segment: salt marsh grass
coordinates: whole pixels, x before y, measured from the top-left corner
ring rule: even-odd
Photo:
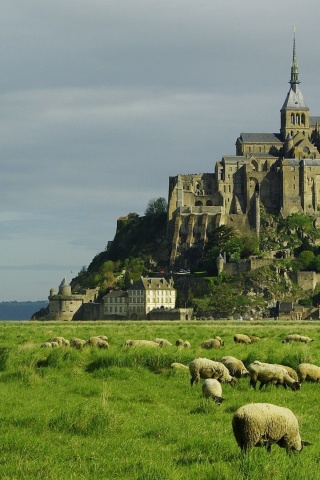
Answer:
[[[232,355],[243,360],[246,365],[256,359],[267,362],[287,364],[295,368],[302,362],[312,362],[320,365],[320,323],[244,322],[81,322],[77,323],[3,322],[0,326],[0,479],[43,479],[196,480],[263,480],[315,480],[319,465],[320,428],[318,411],[320,384],[304,383],[300,391],[294,392],[289,389],[271,387],[258,391],[251,390],[247,379],[240,379],[235,388],[223,384],[224,402],[219,406],[201,399],[201,385],[190,386],[189,372],[170,369],[171,362],[187,363],[200,356],[218,360],[225,355]],[[298,418],[302,437],[314,444],[296,455],[288,455],[275,445],[269,455],[264,449],[256,449],[243,456],[233,437],[231,422],[233,414],[238,407],[251,402],[268,402],[291,408]],[[48,349],[40,348],[40,344],[54,336],[88,338],[93,335],[105,335],[109,337],[109,351],[86,347],[81,350],[66,348]],[[191,349],[182,349],[174,346],[155,349],[123,347],[125,339],[153,339],[157,337],[167,338],[174,344],[176,339],[181,338],[191,341]],[[301,333],[315,339],[311,344],[282,344],[282,339],[289,333]],[[219,334],[226,344],[221,350],[205,350],[200,347],[200,342]],[[261,337],[260,341],[251,345],[237,345],[232,341],[235,333],[253,334]]]

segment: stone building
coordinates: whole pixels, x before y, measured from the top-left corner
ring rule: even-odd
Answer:
[[[112,291],[103,297],[103,319],[111,318],[144,319],[148,318],[149,313],[154,309],[159,309],[167,312],[175,308],[176,298],[176,291],[173,285],[173,279],[166,280],[164,277],[154,278],[141,277],[138,281],[131,286],[126,292],[122,291]]]
[[[49,302],[49,312],[45,319],[46,320],[54,320],[69,321],[81,316],[80,312],[84,304],[94,303],[98,296],[99,288],[82,290],[77,293],[72,293],[70,284],[67,281],[65,277],[60,284],[58,294],[54,288],[50,289]]]
[[[241,133],[236,142],[236,155],[224,157],[216,163],[214,172],[210,173],[179,175],[169,178],[168,213],[168,241],[172,246],[170,260],[171,266],[185,265],[187,256],[194,252],[194,256],[199,258],[207,240],[208,232],[213,228],[225,224],[231,226],[240,231],[253,229],[259,236],[261,209],[286,217],[293,213],[302,213],[320,217],[320,191],[319,116],[311,116],[300,88],[298,65],[296,54],[296,44],[294,35],[293,44],[293,54],[291,67],[290,88],[280,111],[280,133]]]

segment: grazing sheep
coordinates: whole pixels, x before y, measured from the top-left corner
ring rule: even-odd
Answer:
[[[208,378],[209,379],[205,379],[202,385],[202,393],[204,398],[208,399],[212,398],[212,400],[216,403],[220,405],[224,399],[222,397],[222,387],[220,382],[216,379]]]
[[[167,340],[168,339],[159,338],[155,338],[155,340],[153,340],[161,346],[161,347],[164,346],[172,346],[172,343]]]
[[[285,365],[281,365],[277,364],[276,365],[281,367],[285,369],[290,377],[296,381],[300,380],[299,379],[296,371],[291,367]]]
[[[52,342],[56,342],[60,345],[58,346],[70,346],[70,344],[69,340],[68,340],[63,337],[54,337],[47,341]]]
[[[134,347],[138,346],[147,347],[160,347],[159,343],[153,341],[145,340],[126,340],[124,346],[129,347]]]
[[[229,373],[228,369],[220,362],[213,361],[205,358],[197,358],[192,361],[189,365],[189,369],[191,376],[190,382],[191,386],[195,383],[198,383],[200,378],[206,379],[207,378],[214,378],[222,382],[229,383],[233,387],[236,383],[236,379],[232,377]]]
[[[94,337],[90,337],[85,343],[85,345],[88,345],[94,347],[102,348],[107,349],[109,348],[109,346],[108,342],[102,339],[98,336],[92,336]]]
[[[233,432],[238,445],[244,452],[256,446],[265,446],[270,452],[272,444],[278,444],[280,448],[284,448],[288,451],[300,451],[303,445],[311,445],[307,442],[303,442],[300,437],[298,420],[290,409],[267,403],[253,403],[240,407],[235,413],[232,420]]]
[[[261,338],[257,336],[253,335],[249,335],[249,339],[250,338],[252,343],[256,342],[260,340],[261,340]]]
[[[182,346],[184,342],[185,341],[181,339],[177,339],[175,343],[175,345],[179,347],[180,346]]]
[[[287,337],[281,342],[283,343],[287,343],[293,341],[308,343],[313,342],[313,339],[310,338],[306,336],[304,336],[297,334],[289,334],[291,335],[287,335]]]
[[[172,362],[170,366],[172,369],[181,370],[189,370],[189,369],[188,365],[185,365],[181,363],[177,362],[173,362],[173,364]]]
[[[210,349],[217,349],[221,348],[224,344],[223,340],[220,337],[216,336],[215,338],[209,339],[202,342],[200,346],[203,348]]]
[[[287,371],[284,367],[273,364],[263,363],[264,362],[255,361],[248,366],[248,370],[251,378],[250,381],[250,386],[255,389],[257,381],[260,381],[260,389],[265,385],[271,383],[277,386],[282,384],[285,389],[288,385],[294,391],[298,390],[301,386],[299,382],[294,380],[287,372]]]
[[[98,337],[103,340],[107,342],[109,342],[109,338],[108,337],[103,335],[99,335]]]
[[[43,348],[52,348],[52,343],[50,342],[45,342],[40,345],[42,349]]]
[[[220,361],[226,366],[229,371],[230,375],[236,378],[239,378],[244,377],[249,375],[249,373],[242,361],[232,356],[224,356]]]
[[[190,348],[191,346],[190,342],[186,340],[186,341],[183,342],[182,347],[185,348]]]
[[[78,338],[71,338],[70,341],[70,347],[77,348],[75,349],[80,349],[85,345],[86,341],[82,339]]]
[[[251,344],[252,342],[252,341],[248,335],[242,334],[237,334],[235,335],[234,336],[234,342],[236,343]]]
[[[316,365],[307,363],[301,363],[303,364],[299,364],[297,368],[297,372],[300,382],[307,381],[315,382],[319,382],[320,380],[320,367]]]
[[[60,346],[58,342],[56,342],[52,341],[51,344],[52,348],[59,348]]]

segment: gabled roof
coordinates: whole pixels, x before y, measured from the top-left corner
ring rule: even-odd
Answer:
[[[238,139],[240,142],[245,143],[266,143],[275,144],[279,143],[283,144],[282,138],[280,134],[274,133],[241,133],[239,138]]]
[[[141,277],[138,281],[131,286],[128,290],[174,290],[172,282],[168,281],[163,277]]]

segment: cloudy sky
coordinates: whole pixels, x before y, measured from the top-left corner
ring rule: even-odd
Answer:
[[[295,25],[301,88],[312,115],[320,115],[319,0],[271,0],[264,2],[253,0],[48,0],[2,0],[0,22],[0,229],[0,300],[45,300],[51,287],[57,288],[63,277],[70,279],[114,238],[117,217],[132,212],[143,214],[149,200],[161,196],[167,198],[168,178],[179,173],[210,172],[223,154],[235,154],[235,141],[240,132],[279,132],[280,110],[289,87],[293,31]]]

